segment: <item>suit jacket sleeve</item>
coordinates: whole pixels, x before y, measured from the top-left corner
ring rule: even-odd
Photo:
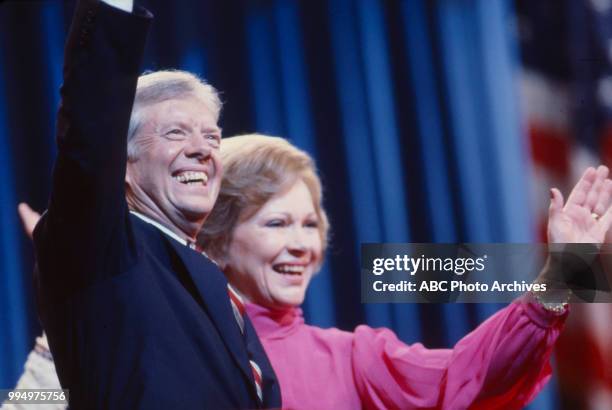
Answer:
[[[45,298],[62,299],[97,280],[125,269],[135,251],[131,241],[124,184],[127,154],[126,149],[127,133],[143,49],[148,28],[152,16],[144,9],[136,9],[134,13],[126,13],[99,1],[79,1],[66,45],[61,100],[57,123],[57,137],[58,155],[54,168],[51,194],[47,212],[35,231],[34,236],[39,268],[39,286]]]

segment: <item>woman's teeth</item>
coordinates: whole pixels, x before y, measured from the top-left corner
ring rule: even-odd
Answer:
[[[305,269],[305,265],[293,265],[283,264],[281,265],[276,265],[272,268],[276,271],[280,273],[287,274],[298,275],[302,274]]]

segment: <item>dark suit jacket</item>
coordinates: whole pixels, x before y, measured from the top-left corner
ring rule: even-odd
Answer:
[[[264,374],[264,407],[280,407],[280,393],[273,371],[248,319],[246,323],[247,344],[236,322],[228,297],[225,277],[212,262],[130,213],[125,200],[126,138],[142,53],[151,15],[142,8],[131,15],[93,1],[79,3],[66,47],[61,107],[58,116],[58,151],[49,206],[34,234],[38,267],[36,279],[39,313],[48,337],[62,386],[69,389],[71,408],[146,409],[214,409],[263,407],[258,403],[248,359],[247,346]]]

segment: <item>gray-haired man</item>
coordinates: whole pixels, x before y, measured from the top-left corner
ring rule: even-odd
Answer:
[[[146,10],[132,7],[131,1],[106,0],[110,5],[91,0],[79,2],[66,48],[62,102],[58,118],[58,152],[48,210],[34,232],[38,269],[36,277],[39,310],[63,388],[70,389],[70,408],[187,408],[248,408],[281,406],[279,389],[272,370],[247,317],[243,330],[237,324],[227,294],[227,283],[221,271],[193,247],[196,236],[218,196],[222,171],[217,155],[220,141],[219,117],[220,101],[213,88],[189,73],[173,71],[158,72],[138,77],[140,60],[151,16]]]

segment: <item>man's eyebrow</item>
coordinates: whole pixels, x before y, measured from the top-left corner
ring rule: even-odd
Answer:
[[[221,133],[222,129],[219,127],[206,127],[205,129],[204,127],[202,131],[207,132],[216,132]]]
[[[169,121],[158,124],[157,129],[160,129],[159,130],[177,126],[179,127],[186,128],[190,127],[186,122],[178,119],[174,119]]]

